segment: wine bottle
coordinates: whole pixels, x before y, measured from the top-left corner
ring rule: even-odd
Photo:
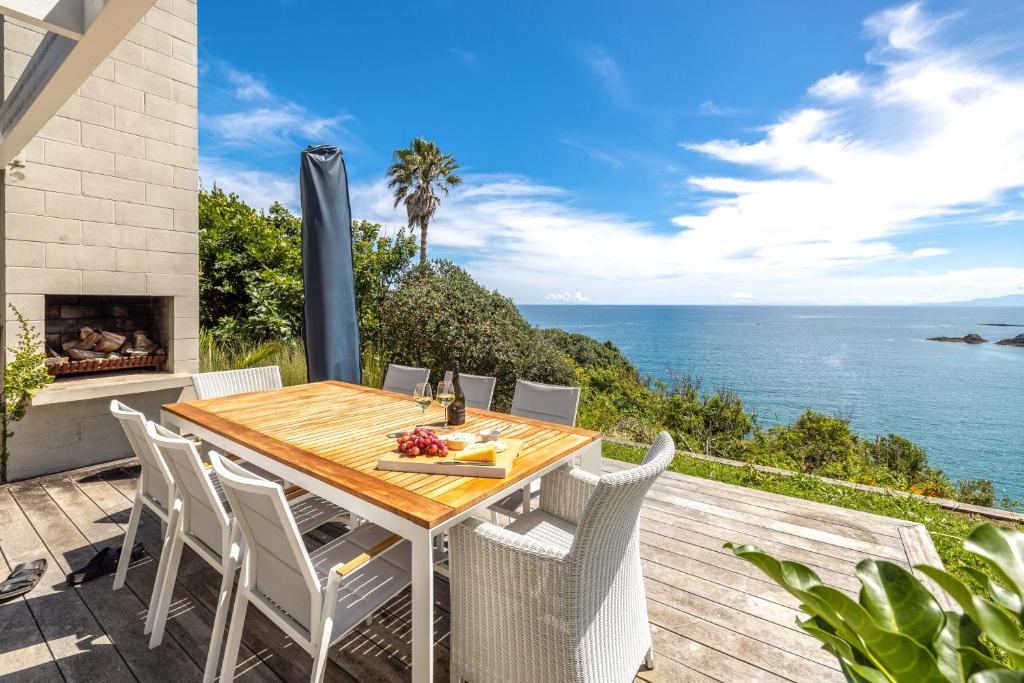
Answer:
[[[449,425],[461,425],[465,423],[465,396],[460,383],[460,366],[458,358],[453,360],[452,381],[455,397],[454,401],[447,408]]]

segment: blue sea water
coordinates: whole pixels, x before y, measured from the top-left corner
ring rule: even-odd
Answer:
[[[897,432],[925,448],[932,464],[942,467],[952,478],[988,478],[994,481],[998,495],[1024,499],[1024,348],[988,344],[972,345],[926,341],[933,336],[962,336],[973,331],[992,341],[1017,336],[1024,327],[990,327],[981,323],[1024,323],[1024,307],[866,307],[521,305],[525,318],[538,327],[555,327],[614,342],[644,374],[665,378],[669,371],[701,377],[705,388],[725,386],[738,392],[764,425],[791,421],[808,408],[848,418],[856,431],[866,437]]]

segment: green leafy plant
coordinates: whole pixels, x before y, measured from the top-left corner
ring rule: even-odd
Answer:
[[[848,681],[852,683],[1005,683],[1024,681],[1024,532],[990,524],[977,525],[963,545],[986,570],[964,567],[983,589],[977,592],[948,571],[920,564],[915,568],[944,590],[962,611],[945,610],[937,598],[913,574],[898,565],[882,560],[863,560],[855,571],[862,586],[858,600],[821,582],[812,570],[796,562],[780,561],[753,546],[726,544],[737,556],[753,564],[800,601],[800,609],[810,617],[797,625],[822,643],[825,649],[837,658]]]
[[[10,442],[14,434],[11,425],[25,417],[32,395],[54,380],[44,366],[45,355],[42,351],[41,339],[38,333],[32,329],[23,315],[14,305],[10,305],[19,326],[17,345],[7,349],[12,359],[5,363],[3,379],[0,395],[2,406],[0,410],[0,483],[6,483],[8,479],[8,463],[10,452]]]

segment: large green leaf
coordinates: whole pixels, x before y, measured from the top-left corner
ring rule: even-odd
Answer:
[[[1024,671],[1004,669],[980,671],[969,678],[969,683],[1024,683]]]
[[[1024,603],[1019,595],[1011,589],[994,580],[982,571],[970,566],[962,566],[962,570],[970,574],[991,596],[994,602],[1017,616],[1019,622],[1024,611]]]
[[[883,628],[905,634],[924,647],[929,647],[942,627],[945,619],[942,608],[932,595],[919,581],[903,568],[890,562],[875,560],[864,560],[857,565],[856,573],[862,585],[860,603],[875,621]]]
[[[878,668],[883,671],[894,681],[913,681],[917,683],[946,683],[933,654],[909,636],[880,627],[862,606],[837,589],[822,585],[813,588],[810,592],[829,605],[852,630],[857,633],[869,651],[869,655]]]
[[[725,547],[732,550],[737,556],[755,565],[782,587],[799,600],[801,610],[813,617],[819,618],[823,622],[819,626],[826,624],[839,637],[867,658],[867,649],[859,637],[835,612],[829,605],[808,590],[822,585],[818,576],[810,569],[796,562],[780,561],[751,545],[736,545],[726,542]]]
[[[1017,667],[1024,666],[1024,645],[1017,624],[1006,611],[987,599],[972,594],[968,587],[959,580],[943,570],[925,565],[920,565],[916,568],[937,583],[951,596],[982,630],[992,642],[1006,650]]]
[[[1020,596],[1024,596],[1024,533],[1013,529],[983,523],[973,530],[964,545],[965,549],[981,558],[992,571],[1006,582]]]
[[[981,631],[969,616],[956,612],[950,611],[945,613],[945,624],[933,643],[939,668],[950,681],[963,681],[973,671],[987,666],[976,666],[963,659],[962,649],[972,649],[980,654],[988,654],[987,648],[980,640]]]
[[[893,683],[891,679],[881,672],[866,665],[862,665],[844,660],[840,661],[843,672],[847,679],[848,683]]]

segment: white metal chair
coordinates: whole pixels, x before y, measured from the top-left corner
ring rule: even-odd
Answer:
[[[112,400],[110,404],[110,412],[120,422],[133,452],[137,458],[140,466],[140,473],[134,501],[114,578],[113,589],[117,590],[124,585],[132,548],[134,544],[144,507],[149,508],[165,525],[168,521],[170,513],[170,477],[160,456],[153,448],[146,435],[147,420],[144,414],[129,407],[117,400]]]
[[[568,466],[544,476],[539,508],[504,528],[472,518],[450,531],[451,593],[451,680],[481,683],[505,681],[609,683],[632,681],[642,662],[653,668],[652,638],[648,621],[639,548],[639,512],[646,492],[675,456],[672,439],[664,432],[658,435],[642,466],[598,477]]]
[[[581,388],[554,385],[518,380],[516,385],[510,414],[569,426],[575,426]],[[497,523],[497,515],[502,514],[514,519],[522,514],[529,512],[532,494],[532,483],[490,506],[492,522]]]
[[[465,395],[466,405],[469,407],[484,410],[490,410],[491,404],[496,383],[496,378],[492,377],[460,373],[460,385]],[[446,371],[444,381],[451,381],[453,376],[452,371]]]
[[[199,399],[205,399],[263,390],[282,388],[282,382],[279,366],[260,367],[192,374],[193,386]]]
[[[168,526],[145,630],[151,634],[150,647],[156,647],[161,642],[176,579],[183,545],[188,545],[201,558],[223,575],[204,673],[204,681],[214,681],[234,577],[244,550],[244,545],[230,542],[235,513],[225,508],[222,486],[209,464],[203,462],[194,443],[150,421],[147,427],[147,437],[165,464],[172,481],[172,500]],[[298,489],[288,507],[302,534],[346,514],[341,508]],[[235,469],[280,491],[282,498],[286,495],[279,485],[235,464]]]
[[[329,648],[355,626],[369,616],[410,583],[410,545],[381,527],[367,523],[311,552],[306,551],[294,516],[280,488],[255,478],[215,453],[211,453],[211,463],[221,482],[236,518],[232,540],[232,549],[244,540],[246,548],[229,629],[221,671],[221,681],[233,680],[246,612],[250,602],[314,658],[311,681],[317,683],[323,679]]]
[[[411,395],[417,384],[425,383],[429,381],[430,370],[426,368],[419,368],[393,364],[389,364],[382,387],[386,391]]]

